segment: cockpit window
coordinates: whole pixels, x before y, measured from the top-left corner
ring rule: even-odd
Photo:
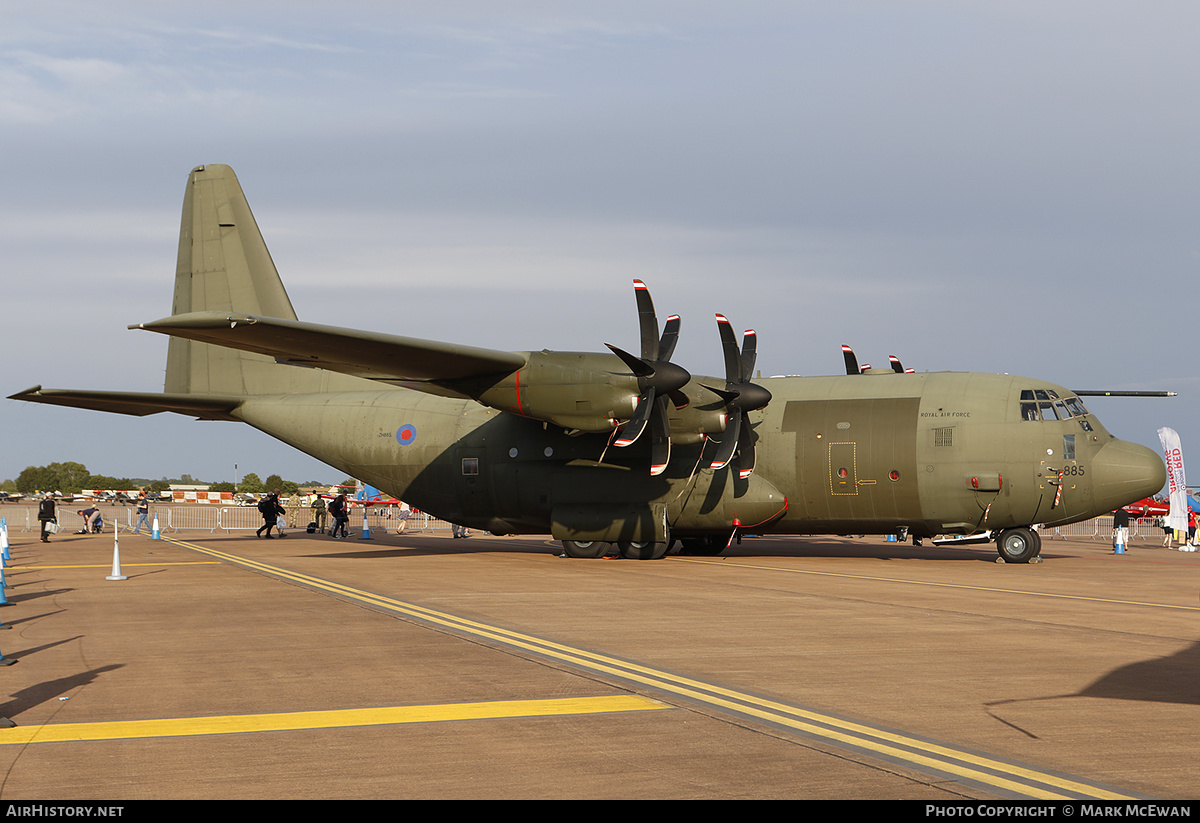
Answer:
[[[1070,397],[1065,401],[1073,416],[1083,416],[1088,414],[1088,413],[1081,400],[1076,397]]]
[[[1034,399],[1033,391],[1028,389],[1021,392],[1021,409],[1022,419],[1027,420],[1035,420],[1039,419],[1036,403],[1032,402]]]
[[[1065,420],[1085,417],[1089,412],[1078,397],[1070,396],[1061,399],[1056,391],[1048,389],[1026,389],[1021,391],[1020,401],[1022,420]],[[1091,430],[1086,421],[1081,420],[1085,430]]]

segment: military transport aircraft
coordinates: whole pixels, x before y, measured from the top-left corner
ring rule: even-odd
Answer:
[[[753,378],[757,336],[747,330],[740,346],[727,318],[715,317],[725,360],[723,377],[697,377],[671,361],[681,325],[678,316],[668,318],[661,332],[647,286],[634,281],[641,340],[636,354],[608,345],[609,352],[498,351],[299,322],[235,175],[228,166],[206,165],[190,174],[184,201],[172,317],[129,327],[170,335],[163,394],[29,388],[13,399],[136,415],[169,411],[209,420],[240,420],[440,518],[499,534],[552,534],[572,557],[596,557],[616,547],[624,558],[659,559],[677,539],[686,554],[717,554],[735,533],[957,535],[994,538],[1003,560],[1026,563],[1041,551],[1035,524],[1058,525],[1089,518],[1160,491],[1166,479],[1163,461],[1152,450],[1112,437],[1072,391],[1043,381],[1007,375],[968,373],[909,373],[895,361],[892,369],[865,369],[852,376]]]

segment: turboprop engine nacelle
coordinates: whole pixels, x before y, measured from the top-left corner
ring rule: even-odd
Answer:
[[[639,382],[616,357],[600,353],[542,351],[526,353],[527,363],[524,367],[486,386],[477,386],[465,391],[479,402],[498,410],[554,424],[573,431],[605,434],[626,423],[634,416],[640,397]],[[672,442],[679,444],[700,442],[706,436],[724,432],[728,419],[725,404],[693,378],[679,391],[676,399],[686,401],[682,406],[670,405],[668,417]]]
[[[567,429],[585,432],[609,432],[633,416],[638,404],[639,392],[638,381],[615,356],[598,353],[540,351],[527,353],[526,366],[490,384],[467,392],[478,402],[501,411],[551,423]]]

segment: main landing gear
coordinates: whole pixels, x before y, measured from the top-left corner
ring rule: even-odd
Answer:
[[[601,541],[586,541],[564,540],[562,542],[565,556],[573,558],[597,558],[603,556],[610,548],[611,544]]]
[[[996,538],[997,549],[1001,560],[1007,563],[1029,563],[1040,555],[1041,545],[1041,540],[1037,531],[1029,528],[1020,527],[1003,530]]]
[[[615,545],[617,552],[623,559],[656,560],[665,556],[671,544],[665,542],[641,541],[619,541],[614,544],[601,541],[586,541],[564,540],[562,543],[565,556],[573,558],[598,558],[610,553]]]

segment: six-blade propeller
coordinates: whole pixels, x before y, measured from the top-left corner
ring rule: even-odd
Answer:
[[[745,478],[753,471],[755,463],[754,437],[748,417],[749,412],[764,408],[772,397],[768,390],[750,381],[756,358],[756,334],[752,329],[744,332],[742,349],[739,354],[736,338],[730,323],[723,315],[717,314],[716,318],[724,355],[726,371],[726,382],[723,389],[704,386],[725,401],[728,414],[728,422],[717,452],[710,464],[711,469],[725,468],[736,455],[739,476]]]
[[[623,428],[619,437],[614,442],[614,446],[625,447],[637,441],[649,424],[651,432],[651,475],[661,474],[667,467],[670,457],[670,429],[667,404],[669,397],[678,407],[687,406],[687,397],[680,391],[692,377],[685,369],[670,362],[679,335],[680,319],[676,314],[668,317],[660,339],[656,316],[649,290],[641,280],[634,280],[635,296],[637,301],[641,339],[641,358],[636,357],[610,344],[605,345],[624,362],[637,379],[640,393],[633,416]]]

